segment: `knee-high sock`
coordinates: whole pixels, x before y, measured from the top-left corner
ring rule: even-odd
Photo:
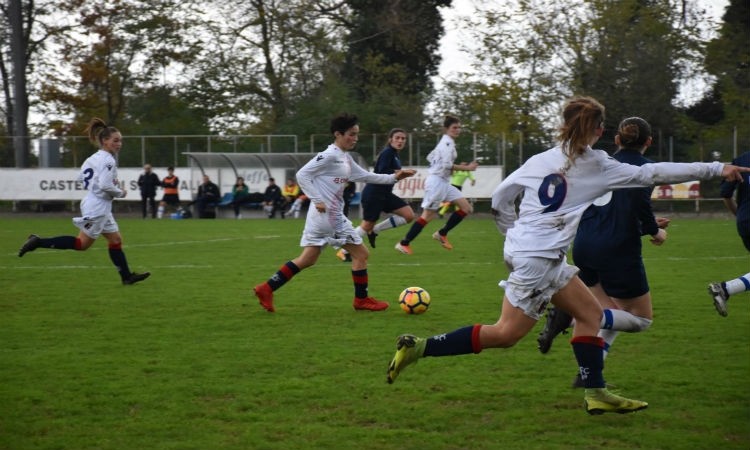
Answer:
[[[462,210],[458,210],[453,212],[443,228],[439,230],[439,235],[446,236],[450,230],[454,228],[462,221],[464,217],[468,214]]]
[[[80,239],[74,236],[57,236],[59,237],[48,238],[44,238],[40,239],[39,243],[39,247],[45,248],[62,249],[66,249],[81,250],[81,243]]]
[[[638,332],[647,330],[650,327],[652,320],[638,316],[626,311],[615,309],[604,309],[600,329],[609,330],[631,332]]]
[[[610,350],[611,345],[612,345],[619,333],[619,331],[611,330],[600,330],[598,336],[602,338],[604,342],[603,353],[603,357],[605,360]]]
[[[379,233],[384,230],[397,227],[405,224],[408,222],[402,217],[397,215],[393,215],[388,218],[375,225],[372,232]]]
[[[111,260],[116,267],[122,279],[126,279],[131,275],[125,255],[122,249],[122,244],[114,245],[109,245],[109,255]]]
[[[351,272],[354,285],[355,293],[355,297],[359,299],[365,299],[368,295],[368,273],[366,268],[361,270],[352,270]]]
[[[415,221],[410,229],[407,234],[401,242],[402,245],[407,245],[419,235],[424,227],[428,223],[424,219],[420,217]]]
[[[273,291],[277,290],[287,282],[295,275],[301,271],[292,261],[288,261],[283,265],[280,268],[267,282]]]
[[[725,282],[724,285],[727,294],[731,295],[750,290],[750,273],[748,273],[735,279]]]
[[[427,339],[424,356],[449,356],[473,353],[480,353],[482,349],[479,337],[479,332],[481,328],[480,324],[467,326],[448,333],[435,336]]]
[[[576,359],[578,363],[580,376],[584,383],[584,388],[605,388],[605,383],[603,376],[603,370],[604,364],[603,351],[604,343],[602,338],[595,336],[579,336],[572,339],[571,342]]]

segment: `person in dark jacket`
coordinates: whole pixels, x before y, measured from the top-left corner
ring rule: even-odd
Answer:
[[[144,173],[139,176],[138,184],[141,194],[142,216],[144,219],[147,217],[148,205],[146,204],[150,204],[152,218],[156,218],[157,209],[155,200],[156,190],[161,184],[158,176],[152,172],[150,164],[146,164],[144,167]]]

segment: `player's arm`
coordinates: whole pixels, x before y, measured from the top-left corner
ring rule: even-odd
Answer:
[[[108,170],[102,169],[98,176],[98,182],[101,189],[103,191],[111,196],[111,198],[124,198],[127,194],[126,190],[120,188],[117,183],[116,177],[116,172],[114,169]],[[93,176],[97,176],[96,174]]]

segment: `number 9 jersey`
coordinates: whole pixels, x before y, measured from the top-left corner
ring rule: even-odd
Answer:
[[[722,174],[723,163],[656,163],[639,166],[621,163],[601,150],[594,150],[589,147],[572,162],[559,145],[532,157],[518,169],[505,178],[492,194],[492,209],[496,211],[496,223],[501,233],[506,234],[504,252],[511,255],[520,252],[525,256],[559,258],[566,253],[570,244],[574,238],[583,213],[596,199],[610,190],[711,178]],[[517,216],[515,206],[516,198],[523,193]]]

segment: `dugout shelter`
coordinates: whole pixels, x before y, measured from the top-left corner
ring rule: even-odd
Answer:
[[[183,152],[189,162],[190,178],[193,182],[193,192],[197,192],[198,185],[202,183],[203,176],[208,175],[211,180],[219,186],[222,196],[231,193],[238,177],[242,177],[250,192],[264,193],[270,178],[274,178],[276,184],[282,187],[290,177],[296,180],[296,172],[319,153],[235,153],[199,152]],[[365,169],[369,167],[367,161],[359,153],[349,152],[356,163]],[[357,192],[359,193],[364,186],[358,183]]]

